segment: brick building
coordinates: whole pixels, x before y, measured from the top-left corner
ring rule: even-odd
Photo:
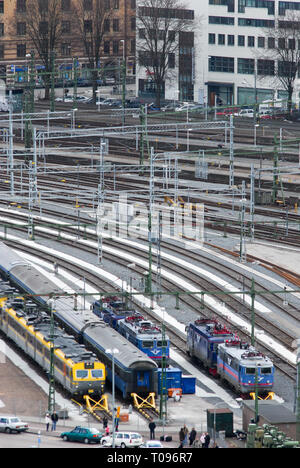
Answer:
[[[59,24],[60,32],[54,46],[56,66],[57,70],[72,70],[74,58],[78,58],[78,66],[80,70],[88,68],[88,59],[84,43],[78,27],[78,4],[88,13],[93,12],[96,2],[101,2],[109,12],[104,22],[104,34],[101,46],[99,66],[109,62],[113,66],[118,67],[125,56],[127,67],[127,74],[132,76],[135,72],[135,0],[0,0],[0,65],[1,75],[13,72],[17,75],[24,73],[28,60],[28,56],[33,50],[35,54],[37,71],[43,67],[43,62],[29,32],[29,8],[30,2],[36,3],[39,8],[52,8],[52,3],[56,4],[59,11]],[[47,15],[43,20],[35,20],[42,36],[43,30],[49,28]],[[87,19],[84,23],[84,28],[91,28],[91,21]]]

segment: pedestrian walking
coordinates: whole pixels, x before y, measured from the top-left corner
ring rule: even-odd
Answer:
[[[110,430],[108,424],[105,428],[105,434],[107,437],[110,433]]]
[[[58,420],[58,416],[56,412],[54,411],[52,415],[51,414],[51,418],[52,424],[51,431],[55,431],[56,429],[56,425]]]
[[[50,415],[49,413],[46,413],[45,419],[46,429],[47,433],[49,430],[51,420]]]
[[[103,430],[105,431],[106,428],[108,423],[108,420],[106,416],[104,416],[103,419],[102,423],[103,421]]]
[[[152,418],[149,424],[150,434],[150,439],[153,440],[155,439],[155,431],[156,425]]]
[[[210,440],[210,436],[207,432],[205,436],[205,441],[204,448],[209,448]]]
[[[194,427],[193,427],[189,435],[189,441],[190,441],[189,445],[192,446],[196,438],[197,434],[197,433]]]
[[[179,432],[179,439],[180,443],[179,448],[183,448],[184,444],[185,435],[184,428],[181,428]]]

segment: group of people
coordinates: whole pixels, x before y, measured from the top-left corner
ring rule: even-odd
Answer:
[[[51,423],[51,431],[55,431],[56,429],[56,425],[58,420],[58,416],[56,412],[54,411],[50,416],[50,413],[46,413],[45,419],[46,429],[47,433],[49,431],[50,425]]]
[[[194,427],[192,429],[189,433],[189,431],[185,424],[184,425],[180,430],[179,433],[179,439],[180,443],[179,448],[182,448],[188,445],[188,439],[189,441],[189,446],[193,446],[197,436],[197,432]],[[202,448],[209,448],[210,442],[210,436],[208,432],[206,432],[201,434],[200,439],[199,438]]]

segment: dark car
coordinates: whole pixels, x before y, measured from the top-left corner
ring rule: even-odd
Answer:
[[[82,442],[86,444],[92,443],[96,443],[99,444],[102,436],[102,433],[95,428],[91,428],[79,426],[76,426],[74,429],[69,432],[67,431],[62,433],[60,436],[64,441],[78,442]]]

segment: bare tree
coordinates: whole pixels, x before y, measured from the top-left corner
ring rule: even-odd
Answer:
[[[284,19],[276,18],[274,27],[267,30],[266,34],[268,37],[268,48],[263,58],[268,59],[272,59],[274,62],[273,72],[275,77],[287,92],[288,96],[288,110],[291,111],[292,107],[292,97],[296,80],[300,66],[300,15],[296,12],[289,11]],[[262,75],[264,72],[263,67],[264,61],[258,60],[258,74]],[[268,70],[271,67],[267,66]],[[262,65],[260,68],[260,62]]]
[[[98,74],[98,70],[100,66],[101,52],[103,37],[106,31],[106,24],[110,19],[112,11],[112,8],[107,0],[77,0],[76,4],[74,5],[75,23],[78,27],[78,32],[84,48],[88,61],[91,72],[93,95],[94,102],[96,102],[96,95]]]
[[[142,0],[138,2],[137,11],[137,25],[139,37],[137,44],[137,60],[139,65],[146,68],[148,76],[151,76],[155,85],[156,99],[156,105],[160,107],[161,96],[165,81],[169,77],[174,73],[174,63],[176,54],[179,49],[180,40],[180,35],[193,30],[194,11],[186,8],[186,5],[179,0]]]
[[[22,13],[23,21],[26,22],[26,33],[44,67],[45,99],[49,99],[49,92],[51,80],[51,75],[55,50],[61,38],[61,23],[62,17],[61,0],[27,0],[26,11]]]

